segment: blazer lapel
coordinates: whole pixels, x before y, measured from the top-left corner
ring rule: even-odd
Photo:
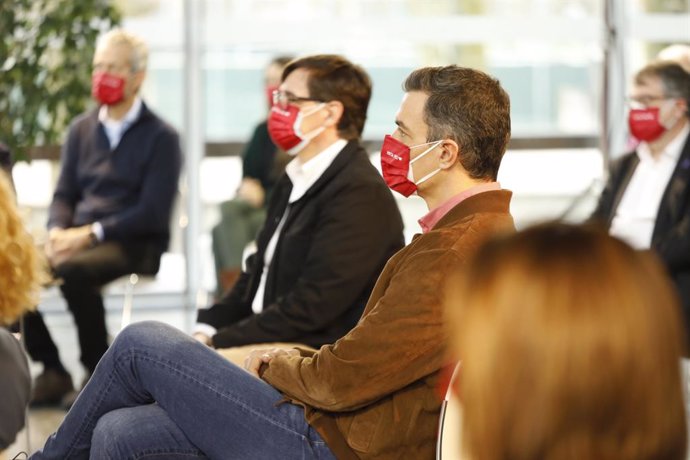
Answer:
[[[661,234],[665,233],[671,227],[682,218],[682,212],[684,208],[684,201],[688,198],[690,177],[690,135],[688,135],[677,164],[666,188],[660,204],[653,235],[653,241]]]
[[[619,205],[633,175],[639,163],[639,158],[636,152],[633,152],[629,159],[622,167],[616,188],[615,187],[616,192],[613,198],[612,205],[609,212],[608,219],[608,227],[610,227]]]

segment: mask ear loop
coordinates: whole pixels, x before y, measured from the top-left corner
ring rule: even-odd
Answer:
[[[322,102],[310,110],[304,113],[305,114],[300,113],[296,119],[294,125],[294,131],[301,139],[306,140],[310,140],[319,135],[326,127],[315,128],[312,132],[307,134],[303,134],[301,130],[301,124],[305,118],[317,112],[322,109],[326,106],[326,102]]]
[[[302,115],[303,118],[311,115],[317,112],[326,106],[326,104],[325,102],[321,102],[318,104],[310,110],[309,110]]]
[[[410,160],[410,167],[409,172],[412,177],[412,181],[415,185],[419,185],[432,177],[442,170],[439,168],[426,175],[418,181],[414,181],[414,174],[411,165],[416,161],[426,155],[440,145],[444,140],[439,140],[437,141],[423,144],[419,144],[413,147],[434,144],[426,150],[421,154],[416,157],[412,160]]]
[[[323,126],[316,128],[307,134],[302,134],[300,125],[305,117],[317,112],[327,105],[324,101],[304,114],[299,114],[293,127],[295,134],[302,140],[299,144],[291,149],[289,149],[287,153],[291,155],[295,155],[305,147],[312,139],[316,137],[324,131],[325,127]]]
[[[412,164],[426,155],[434,149],[443,142],[443,140],[439,140],[437,141],[420,144],[410,147],[410,149],[426,145],[434,144],[419,155],[410,161],[410,164]]]

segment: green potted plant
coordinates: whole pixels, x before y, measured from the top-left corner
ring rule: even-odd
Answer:
[[[6,144],[13,153],[15,161],[30,160],[36,148],[54,148],[60,144],[69,122],[73,117],[85,110],[90,102],[91,59],[94,52],[97,37],[120,22],[120,12],[107,0],[0,0],[0,30],[2,34],[0,41],[0,143]]]

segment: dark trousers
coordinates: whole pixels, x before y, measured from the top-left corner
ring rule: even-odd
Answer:
[[[159,244],[139,243],[130,244],[109,241],[79,252],[67,261],[53,268],[55,277],[62,280],[60,288],[75,321],[81,353],[80,360],[88,371],[92,372],[108,347],[104,305],[101,290],[102,286],[128,273],[155,274],[158,270],[161,252]],[[33,360],[43,362],[46,367],[61,366],[57,349],[39,311],[25,315],[25,332],[27,351]]]

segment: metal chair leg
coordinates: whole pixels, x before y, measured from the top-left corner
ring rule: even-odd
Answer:
[[[130,324],[133,305],[133,301],[134,289],[138,282],[139,278],[137,274],[133,273],[130,276],[125,288],[123,307],[121,325],[121,329],[123,329]]]

